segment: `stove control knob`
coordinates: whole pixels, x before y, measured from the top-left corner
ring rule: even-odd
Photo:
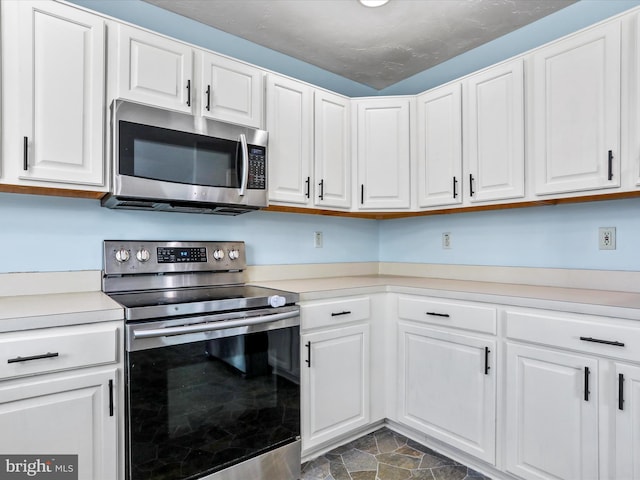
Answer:
[[[235,249],[233,249],[229,251],[229,257],[231,260],[235,260],[239,258],[239,250]]]
[[[123,263],[127,262],[130,258],[130,251],[124,248],[120,248],[122,249],[117,250],[115,254],[115,257],[118,262]]]
[[[148,261],[150,258],[150,252],[143,248],[136,252],[136,258],[138,261],[143,263]]]
[[[283,307],[286,303],[286,298],[282,296],[278,295],[273,295],[268,297],[268,301],[270,306],[274,308]]]
[[[225,255],[224,251],[220,249],[217,249],[213,251],[213,256],[216,261],[220,261],[220,260],[224,259]]]

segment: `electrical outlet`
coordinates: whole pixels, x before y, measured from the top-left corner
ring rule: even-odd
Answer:
[[[452,241],[451,234],[450,232],[446,232],[442,234],[442,248],[445,249],[451,249],[452,247]]]
[[[599,250],[616,250],[616,227],[599,227]]]
[[[314,233],[314,248],[322,248],[323,246],[323,234],[321,231],[317,231],[315,232]]]

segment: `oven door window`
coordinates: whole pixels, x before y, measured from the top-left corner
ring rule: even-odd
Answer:
[[[299,326],[139,351],[128,352],[127,396],[129,433],[128,466],[132,480],[174,480],[192,478],[218,471],[295,440],[300,434],[299,343]]]
[[[242,176],[239,151],[240,142],[129,122],[120,120],[119,125],[119,174],[182,184],[218,187],[239,188]]]

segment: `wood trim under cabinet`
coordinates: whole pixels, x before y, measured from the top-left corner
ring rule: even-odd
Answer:
[[[107,193],[99,191],[77,190],[61,188],[57,188],[33,186],[16,185],[8,184],[0,184],[0,192],[9,193],[40,195],[78,198],[93,199],[100,199]]]
[[[591,195],[531,201],[484,205],[477,205],[466,207],[457,207],[424,211],[386,212],[352,212],[315,209],[275,205],[271,205],[263,210],[277,212],[335,216],[381,220],[416,217],[423,216],[474,212],[477,211],[498,210],[553,205],[624,199],[640,197],[640,191],[630,191],[605,194]]]

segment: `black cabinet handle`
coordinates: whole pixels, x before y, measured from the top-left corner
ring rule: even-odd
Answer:
[[[624,411],[624,375],[620,373],[618,376],[618,409],[622,411],[623,409]]]
[[[306,181],[305,182],[306,188],[306,192],[305,194],[306,198],[310,198],[310,177],[307,177]]]
[[[489,363],[489,353],[491,352],[489,348],[490,347],[485,347],[485,366],[484,371],[485,375],[488,375],[489,373],[490,368]]]
[[[353,313],[350,311],[344,311],[340,312],[332,312],[331,315],[332,317],[339,316],[347,315]]]
[[[211,90],[211,86],[209,84],[207,87],[206,94],[207,100],[206,107],[205,107],[207,111],[210,111]]]
[[[364,184],[361,184],[361,204],[364,204]]]
[[[448,314],[444,313],[430,312],[426,312],[426,315],[434,316],[443,317],[449,318],[451,316]]]
[[[35,356],[20,357],[20,356],[13,358],[7,360],[7,364],[23,362],[41,359],[51,358],[60,356],[58,352],[47,352],[46,354],[34,355]]]
[[[590,371],[589,367],[584,367],[584,399],[585,401],[589,401],[589,393],[590,395],[589,388],[589,383]]]
[[[113,386],[113,381],[111,378],[109,381],[109,416],[113,416],[114,414],[114,407]]]
[[[311,366],[311,342],[307,342],[305,346],[306,346],[307,350],[307,358],[305,361],[307,364],[309,369]]]
[[[29,164],[28,161],[28,137],[24,135],[23,144],[23,170],[28,171]]]
[[[454,175],[453,180],[453,198],[455,199],[457,196],[457,185],[458,181]]]
[[[186,85],[187,93],[187,100],[186,102],[187,106],[191,106],[191,79],[187,80],[187,87]]]
[[[472,174],[469,174],[469,180],[470,196],[473,196],[475,192],[474,191],[474,186],[473,188],[474,182],[474,178]]]
[[[579,337],[581,341],[610,345],[615,346],[624,347],[625,345],[624,343],[616,341],[605,340],[589,337],[581,337],[583,336]]]
[[[608,180],[612,180],[613,178],[613,154],[612,150],[608,150]]]
[[[320,189],[319,198],[321,200],[323,200],[324,196],[324,179],[322,179],[319,184]]]

